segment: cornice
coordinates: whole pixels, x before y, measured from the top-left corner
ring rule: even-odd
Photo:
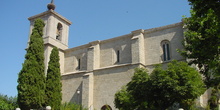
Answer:
[[[179,22],[179,23],[172,24],[160,27],[153,28],[144,30],[145,35],[146,33],[150,33],[163,30],[175,27],[183,25],[183,22]]]
[[[128,34],[124,35],[112,38],[104,40],[101,40],[100,43],[105,43],[118,40],[121,39],[127,38],[130,37],[131,39],[132,35],[133,34]]]
[[[42,13],[29,17],[28,20],[33,20],[40,17],[51,14],[54,15],[64,21],[69,25],[70,25],[73,23],[67,19],[59,14],[53,10],[49,10],[47,11],[46,11]]]
[[[131,32],[133,36],[134,35],[137,34],[141,34],[142,33],[143,35],[144,31],[143,29],[138,29],[140,30],[136,30]]]
[[[139,66],[137,65],[145,66],[141,63],[133,63],[135,64],[130,63],[126,63],[126,64],[115,65],[104,67],[99,68],[89,71],[86,70],[80,71],[69,72],[67,73],[61,74],[61,76],[65,76],[77,74],[83,74],[90,73],[98,71],[110,69],[123,67],[130,66]]]
[[[78,74],[85,74],[89,72],[87,71],[75,71],[77,72],[72,72],[61,74],[61,78],[63,76],[73,75]]]
[[[162,30],[175,27],[182,25],[184,24],[181,22],[178,23],[172,24],[160,27],[148,29],[145,30],[141,29],[133,31],[129,34],[127,34],[120,36],[108,39],[100,41],[100,43],[110,42],[116,40],[122,39],[128,37],[132,38],[133,35],[139,33],[144,33],[142,34],[147,33],[152,33],[153,32]]]
[[[61,73],[61,77],[64,76],[72,75],[79,74],[83,74],[90,73],[94,72],[99,71],[110,69],[123,67],[130,66],[141,66],[147,68],[149,66],[153,66],[157,64],[166,64],[172,62],[170,61],[166,62],[151,64],[145,65],[141,63],[129,63],[125,64],[115,65],[104,67],[99,68],[89,71],[85,70],[81,71],[70,72],[62,74]],[[179,61],[186,61],[186,59],[178,59],[180,60],[176,60]]]
[[[89,48],[91,45],[90,44],[87,44],[83,45],[71,48],[65,50],[65,52],[68,52],[76,50]]]
[[[100,40],[95,41],[90,42],[88,43],[92,46],[96,45],[100,43]]]

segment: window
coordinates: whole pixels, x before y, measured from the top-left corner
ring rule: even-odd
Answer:
[[[105,105],[101,107],[101,110],[112,110],[111,106],[109,105]]]
[[[113,65],[117,65],[121,63],[122,63],[122,48],[119,46],[118,46],[112,49],[112,61]]]
[[[80,70],[81,68],[81,59],[78,59],[78,65],[77,69]]]
[[[170,54],[170,45],[169,41],[162,41],[162,46],[163,54],[162,58],[163,56],[163,61],[169,61],[171,59]]]
[[[62,29],[63,27],[61,23],[58,23],[57,26],[56,39],[61,41],[62,33]]]
[[[120,52],[121,51],[117,50],[116,55],[116,63],[119,63],[120,61]]]

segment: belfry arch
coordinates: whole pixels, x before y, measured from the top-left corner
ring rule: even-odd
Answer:
[[[61,23],[58,23],[57,25],[56,38],[56,39],[61,41],[62,39],[62,33],[63,27]]]

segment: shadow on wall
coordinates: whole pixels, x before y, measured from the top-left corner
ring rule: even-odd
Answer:
[[[79,86],[77,88],[72,97],[70,101],[71,103],[82,104],[82,81]]]

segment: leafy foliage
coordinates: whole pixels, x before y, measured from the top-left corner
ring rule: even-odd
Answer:
[[[211,88],[212,90],[211,96],[209,100],[208,101],[209,105],[209,109],[214,110],[218,110],[219,106],[218,108],[218,96],[219,94],[217,89],[213,88]]]
[[[9,97],[6,95],[4,95],[0,94],[0,110],[11,110],[15,109],[18,105],[17,104],[17,98],[15,97]]]
[[[46,98],[46,105],[50,105],[52,108],[52,109],[56,110],[60,109],[62,97],[62,95],[61,90],[62,92],[61,86],[62,88],[61,79],[60,67],[59,60],[59,53],[58,48],[54,47],[51,53],[50,58],[49,64],[47,72],[46,85],[46,92],[45,90]]]
[[[151,92],[157,94],[153,96],[153,98],[158,100],[154,102],[154,105],[159,107],[161,108],[165,107],[166,108],[170,107],[172,104],[176,102],[182,104],[182,106],[184,105],[191,106],[194,101],[197,97],[203,94],[205,90],[205,86],[203,83],[201,75],[193,68],[188,66],[187,63],[183,62],[172,61],[172,62],[168,64],[168,69],[164,70],[159,66],[157,66],[154,70],[151,75]],[[188,109],[190,108],[186,108],[184,109]]]
[[[220,1],[218,0],[187,0],[190,2],[191,6],[191,17],[189,18],[185,18],[184,21],[185,24],[187,29],[185,33],[185,38],[184,45],[185,49],[186,50],[182,51],[182,55],[190,59],[191,59],[190,64],[194,64],[198,65],[200,72],[206,77],[205,82],[207,86],[207,87],[211,87],[215,86],[219,84],[220,72],[220,67],[219,69],[220,63],[220,57],[219,55],[220,45]]]
[[[133,104],[137,107],[135,108],[142,109],[147,109],[148,103],[149,102],[146,102],[147,97],[142,97],[145,96],[147,93],[148,95],[148,88],[144,87],[147,86],[151,86],[148,84],[149,80],[149,76],[147,70],[143,68],[139,68],[135,69],[135,71],[134,76],[133,76],[131,81],[127,84],[127,89],[131,95],[130,97],[132,97],[135,103]]]
[[[19,74],[18,79],[18,84],[17,88],[18,92],[18,101],[19,107],[23,110],[28,110],[32,108],[41,108],[45,103],[45,87],[44,60],[44,50],[43,37],[42,39],[43,33],[43,29],[45,24],[44,24],[43,20],[39,19],[36,19],[35,22],[34,27],[32,31],[32,33],[30,37],[29,47],[27,48],[27,52],[25,56],[25,60],[22,66],[22,68]]]
[[[193,105],[195,99],[199,96],[204,93],[205,89],[205,86],[199,73],[193,68],[188,66],[187,63],[183,62],[172,61],[172,62],[168,64],[168,68],[165,70],[160,67],[162,66],[157,65],[155,69],[153,71],[150,76],[148,74],[146,70],[146,69],[141,68],[137,68],[132,79],[122,90],[118,91],[115,95],[115,106],[121,110],[128,110],[139,109],[144,110],[142,109],[149,110],[162,110],[166,109],[170,107],[175,103],[179,103],[184,109],[190,109],[191,105]]]
[[[204,81],[207,87],[207,88],[212,87],[214,87],[213,90],[217,90],[218,95],[219,94],[219,90],[218,89],[220,85],[220,32],[220,0],[187,0],[190,2],[191,8],[191,16],[190,18],[186,18],[185,17],[184,22],[186,26],[185,39],[184,44],[185,50],[181,51],[182,55],[189,59],[190,59],[190,64],[195,64],[199,69],[200,73],[204,76],[205,76],[205,80]],[[213,96],[211,97],[212,101],[210,101],[210,108],[214,107],[215,105],[214,100],[213,102],[213,97],[217,97],[216,98],[215,100],[219,100],[219,97]],[[212,91],[215,92],[217,91]]]
[[[128,90],[127,92],[127,88],[124,86],[125,87],[121,87],[123,88],[115,94],[115,98],[114,103],[115,101],[115,106],[118,108],[120,108],[120,110],[134,110],[135,106],[134,108],[135,104],[134,100],[132,96],[129,92]]]

